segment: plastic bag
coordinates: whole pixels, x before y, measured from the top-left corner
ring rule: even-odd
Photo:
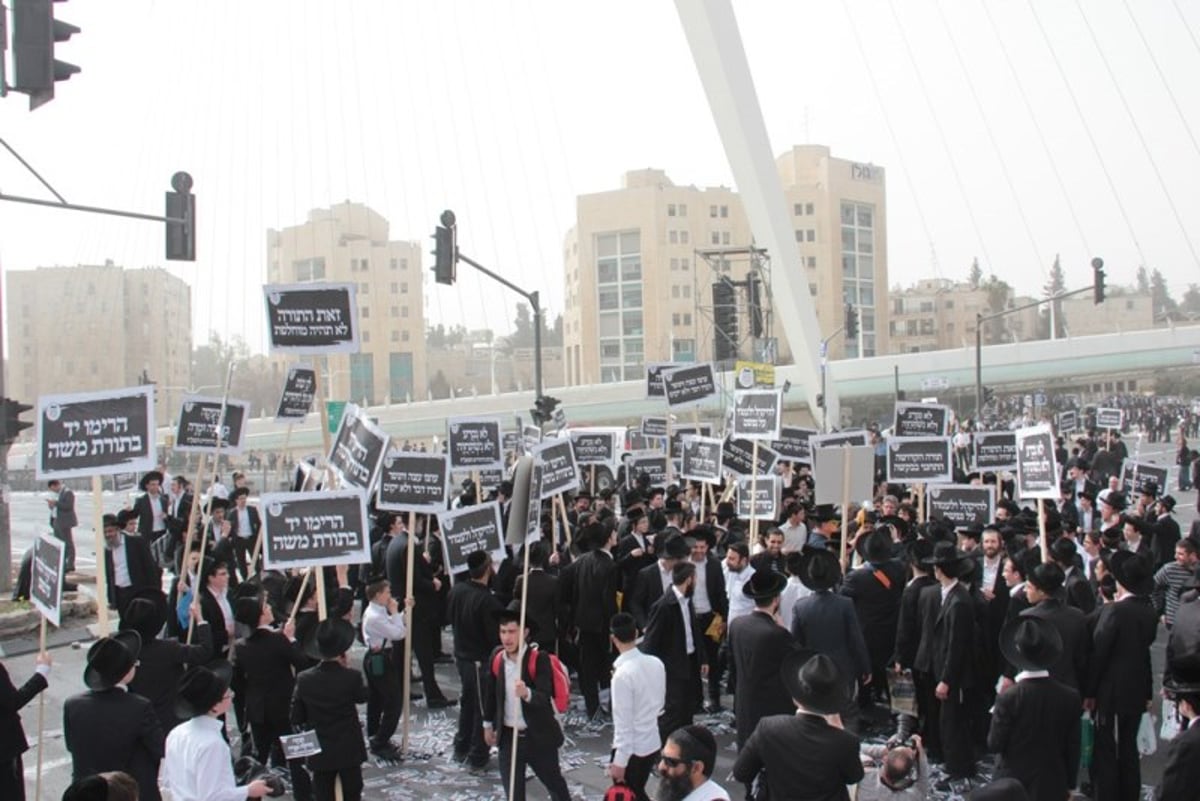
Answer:
[[[1148,756],[1154,754],[1157,748],[1157,741],[1154,730],[1153,719],[1148,711],[1142,715],[1139,725],[1136,740],[1138,752],[1143,756]]]
[[[1080,738],[1081,746],[1080,763],[1082,768],[1085,770],[1089,769],[1092,763],[1094,748],[1094,723],[1089,713],[1084,712],[1081,717],[1080,725],[1081,727],[1081,734]]]
[[[1161,716],[1162,720],[1159,733],[1159,738],[1165,741],[1174,739],[1178,734],[1180,730],[1177,712],[1174,702],[1164,698],[1162,702]]]
[[[917,707],[915,693],[915,686],[911,671],[906,670],[900,673],[888,671],[887,676],[891,710],[896,713],[917,717]]]

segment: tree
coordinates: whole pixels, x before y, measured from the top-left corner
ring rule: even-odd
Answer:
[[[981,283],[983,276],[983,274],[977,258],[974,258],[969,272],[968,281],[972,289],[978,289]]]
[[[1158,269],[1154,269],[1150,277],[1150,293],[1152,300],[1152,306],[1153,314],[1156,319],[1161,316],[1173,319],[1177,310],[1177,304],[1171,297],[1164,277]]]
[[[1180,313],[1190,319],[1195,319],[1200,317],[1200,285],[1193,283],[1188,285],[1179,308]]]
[[[1142,265],[1137,268],[1136,279],[1137,291],[1141,294],[1150,294],[1150,281],[1145,266]]]
[[[1008,283],[992,274],[979,286],[986,292],[988,312],[993,313],[1001,312],[1008,306],[1012,291]],[[1004,341],[1004,333],[1006,329],[1004,318],[998,318],[991,321],[986,332],[988,342],[994,344]]]
[[[449,383],[442,370],[440,368],[429,382],[429,390],[431,397],[435,400],[450,398],[451,389]]]
[[[1054,308],[1052,314],[1048,309],[1042,313],[1043,337],[1050,337],[1050,320],[1054,319],[1055,325],[1054,338],[1061,338],[1065,336],[1065,323],[1061,300],[1055,300],[1050,303]],[[1065,276],[1060,261],[1060,256],[1056,254],[1044,291],[1047,298],[1053,297],[1065,291]]]
[[[228,343],[216,331],[211,331],[206,344],[192,350],[192,387],[171,390],[173,397],[181,397],[186,389],[195,388],[199,394],[218,397],[223,395],[229,364],[236,363],[230,389],[230,397],[250,402],[252,415],[257,416],[265,409],[273,413],[283,386],[284,373],[280,373],[280,365],[259,354],[252,355],[242,336],[234,335]]]
[[[528,304],[521,302],[516,306],[515,331],[508,339],[508,348],[513,349],[534,347],[534,333],[532,313]],[[553,344],[561,345],[562,339],[561,331],[562,327],[561,316],[556,320],[553,332],[546,325],[546,313],[543,309],[542,318],[542,343],[544,347]],[[555,331],[557,331],[557,340],[555,340]]]
[[[440,349],[446,347],[446,333],[444,325],[440,323],[436,326],[428,326],[426,332],[426,347]]]

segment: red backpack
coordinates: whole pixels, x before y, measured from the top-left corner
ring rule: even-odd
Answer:
[[[553,692],[552,699],[554,708],[557,715],[562,715],[569,709],[570,701],[570,680],[568,672],[556,655],[552,653],[546,653],[551,670],[553,682]],[[534,646],[528,649],[527,671],[531,681],[536,680],[538,656],[543,653]],[[493,677],[499,677],[501,669],[502,648],[497,648],[492,658],[491,671]]]

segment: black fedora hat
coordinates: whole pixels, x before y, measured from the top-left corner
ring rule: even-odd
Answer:
[[[885,562],[893,558],[893,544],[890,534],[885,529],[876,529],[866,536],[859,539],[856,548],[865,561],[873,563],[880,563]]]
[[[809,521],[819,524],[830,521],[840,521],[841,515],[835,506],[831,504],[822,504],[814,506],[808,513],[807,517]]]
[[[161,487],[164,477],[162,472],[155,470],[151,470],[142,475],[138,484],[140,491],[146,491],[150,481],[158,481]]]
[[[341,617],[324,619],[314,627],[304,643],[304,649],[311,657],[321,660],[329,660],[338,658],[352,646],[356,638],[355,626]]]
[[[175,710],[178,717],[188,719],[206,714],[218,703],[222,700],[230,685],[233,673],[232,665],[224,660],[217,660],[205,666],[196,665],[190,668],[182,675],[178,683]]]
[[[769,570],[754,571],[749,580],[743,584],[742,591],[745,596],[756,600],[767,599],[780,595],[785,587],[787,582],[784,576]]]
[[[930,562],[932,566],[941,567],[944,573],[951,576],[956,576],[963,567],[963,563],[969,558],[968,554],[956,548],[954,544],[949,542],[938,542],[935,546]]]
[[[1134,595],[1150,595],[1154,590],[1153,568],[1145,557],[1139,554],[1131,554],[1127,557],[1113,560],[1113,574],[1118,584]]]
[[[1168,676],[1163,683],[1164,690],[1169,694],[1200,694],[1200,663],[1195,658],[1185,661],[1176,661],[1168,666]]]
[[[673,559],[686,559],[690,553],[690,548],[684,537],[677,534],[671,534],[665,538],[661,545],[656,547],[664,558]]]
[[[233,605],[233,615],[235,622],[242,624],[253,630],[258,628],[263,606],[261,595],[256,594],[252,596],[245,596],[237,598]]]
[[[1097,496],[1101,504],[1107,505],[1115,511],[1120,512],[1125,510],[1127,503],[1125,495],[1118,491],[1108,491]]]
[[[122,631],[131,630],[137,632],[143,641],[155,639],[166,623],[168,607],[166,596],[161,590],[146,588],[137,592],[129,602],[120,618],[118,629]]]
[[[141,637],[136,631],[126,630],[98,640],[89,648],[83,679],[86,686],[93,690],[106,690],[116,686],[135,665],[141,648]]]
[[[102,516],[102,528],[106,529],[111,527],[114,528],[122,528],[123,526],[119,519],[118,515],[109,513],[107,513]]]
[[[1044,618],[1026,615],[1021,615],[1007,622],[1000,631],[999,642],[1001,651],[1010,664],[1021,670],[1044,670],[1056,663],[1062,653],[1063,647],[1061,636],[1053,624]]]
[[[796,650],[784,657],[780,669],[783,682],[793,700],[810,712],[823,715],[838,713],[844,708],[847,696],[847,685],[834,660],[823,654],[816,654],[807,650]]]
[[[809,548],[804,554],[804,558],[800,568],[799,578],[803,585],[814,591],[830,590],[841,579],[842,573],[840,564],[836,555],[831,551],[823,549]]]
[[[124,529],[130,521],[138,519],[139,515],[131,509],[120,509],[116,515],[116,524],[118,528]]]

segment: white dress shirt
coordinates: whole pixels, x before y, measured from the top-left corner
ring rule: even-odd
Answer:
[[[635,648],[619,655],[614,662],[614,670],[611,682],[611,697],[613,724],[613,764],[623,767],[627,765],[631,756],[649,756],[661,748],[657,719],[665,705],[666,678],[665,669],[660,659]]]
[[[709,779],[684,797],[683,801],[729,801],[729,795],[723,788],[712,779]]]
[[[505,697],[504,718],[504,726],[510,729],[514,727],[519,731],[526,729],[526,723],[523,713],[522,699],[518,699],[515,690],[515,683],[520,678],[522,662],[528,658],[528,648],[522,648],[519,653],[519,659],[512,658],[506,651],[502,651],[502,661],[504,669]]]
[[[252,537],[253,533],[250,520],[249,507],[236,510],[238,525],[238,537],[244,539],[248,539]]]
[[[743,615],[750,613],[754,608],[754,601],[744,594],[743,587],[750,579],[754,573],[754,568],[748,565],[739,572],[730,571],[724,563],[722,567],[724,573],[728,599],[729,617],[730,622]]]
[[[119,536],[118,544],[110,550],[113,558],[113,575],[115,586],[123,588],[131,587],[131,579],[128,566],[126,544],[125,539],[127,535],[122,532]]]
[[[672,590],[677,598],[683,619],[685,635],[685,650],[688,655],[692,655],[695,651],[695,646],[693,633],[691,623],[690,599],[685,595],[679,591],[677,587],[672,586]]]
[[[208,715],[201,715],[179,725],[172,729],[166,738],[165,755],[162,765],[162,778],[174,801],[246,801],[246,787],[238,787],[233,773],[230,749],[221,734],[223,722]]]
[[[795,527],[787,523],[781,527],[784,537],[783,553],[788,553],[802,550],[808,539],[808,531],[807,526],[803,523],[798,523]]]
[[[956,579],[947,584],[940,587],[941,597],[941,603],[944,604],[951,590],[960,583]]]
[[[672,586],[672,569],[665,566],[663,561],[661,558],[658,562],[658,567],[660,574],[660,578],[662,585],[662,589],[664,593]]]
[[[371,601],[364,613],[362,620],[362,631],[364,640],[368,648],[378,649],[406,639],[405,615],[401,613],[390,614],[386,608],[377,602]]]
[[[792,622],[795,603],[799,600],[813,594],[812,590],[807,587],[795,576],[789,576],[787,583],[781,594],[779,611],[784,627],[790,631]]]
[[[707,561],[693,562],[696,568],[695,573],[695,585],[692,599],[696,616],[711,613],[713,609],[707,588]]]

